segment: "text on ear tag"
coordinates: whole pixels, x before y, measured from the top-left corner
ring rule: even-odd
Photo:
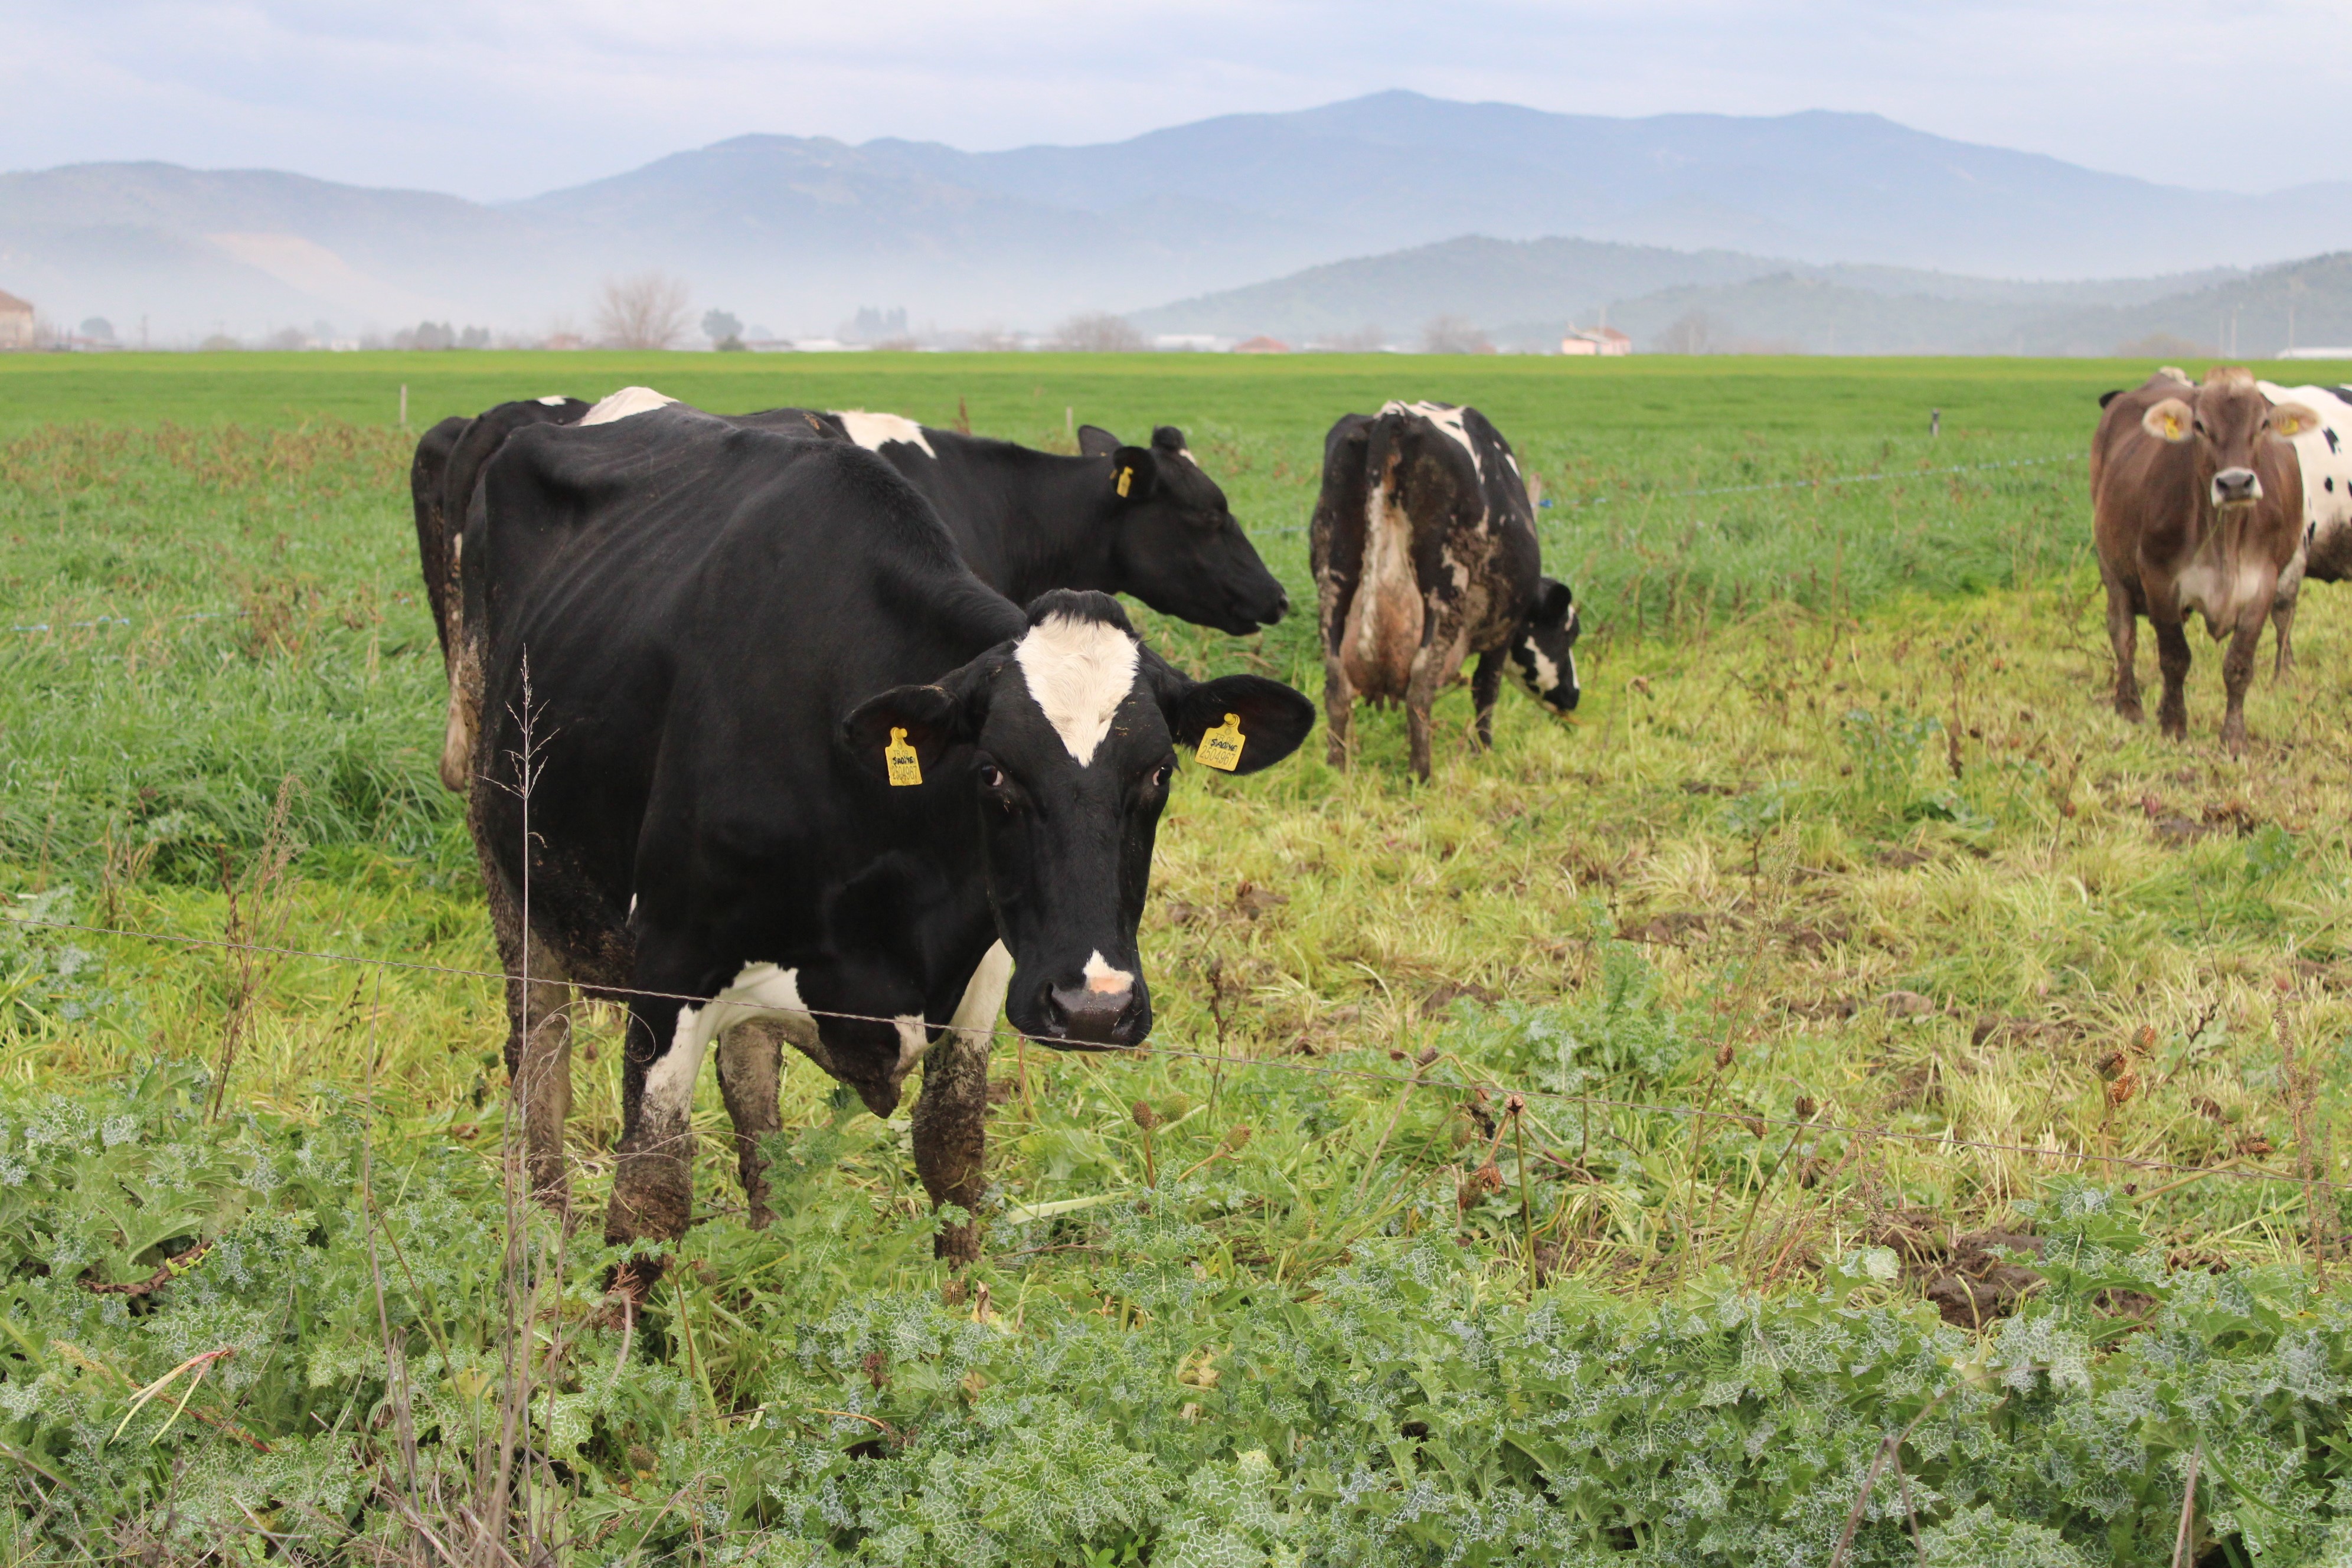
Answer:
[[[913,747],[906,742],[906,730],[895,726],[890,731],[890,738],[885,748],[885,754],[887,780],[891,786],[919,786],[922,782],[918,754]]]
[[[1222,725],[1204,731],[1196,753],[1197,759],[1203,765],[1222,771],[1234,772],[1240,761],[1245,738],[1239,730],[1237,714],[1227,712]]]
[[[1131,468],[1122,467],[1119,471],[1116,486],[1116,494],[1122,499],[1128,498],[1129,491],[1133,472]]]

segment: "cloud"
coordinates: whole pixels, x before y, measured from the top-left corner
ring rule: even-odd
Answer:
[[[338,179],[504,199],[576,183],[745,132],[936,140],[968,148],[1114,140],[1208,115],[1301,108],[1391,87],[1589,114],[1780,113],[1811,108],[1870,110],[1943,135],[2031,150],[2168,183],[2249,191],[2351,174],[2333,134],[2352,83],[2352,9],[2326,0],[2279,0],[2232,7],[2190,0],[1759,5],[1698,0],[1620,5],[1242,3],[1084,5],[1051,0],[765,7],[709,0],[625,4],[618,0],[411,0],[398,8],[330,0],[229,0],[94,5],[37,0],[12,9],[12,47],[0,60],[0,165],[17,169],[92,160],[157,158],[195,165],[283,167]]]

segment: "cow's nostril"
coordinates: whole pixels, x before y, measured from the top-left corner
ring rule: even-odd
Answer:
[[[1140,1005],[1140,994],[1133,985],[1101,991],[1089,984],[1074,987],[1048,986],[1043,1010],[1048,1021],[1063,1037],[1092,1044],[1113,1045],[1131,1043],[1133,1016]]]

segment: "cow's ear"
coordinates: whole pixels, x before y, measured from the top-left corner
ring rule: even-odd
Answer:
[[[1165,667],[1158,689],[1162,710],[1180,756],[1196,755],[1205,734],[1215,730],[1239,746],[1237,757],[1225,746],[1209,763],[1223,771],[1247,774],[1285,760],[1304,742],[1313,726],[1316,708],[1306,696],[1280,682],[1255,675],[1234,675],[1197,683]]]
[[[1085,425],[1079,426],[1076,433],[1080,455],[1089,458],[1098,458],[1113,455],[1122,444],[1115,435],[1098,426]]]
[[[2305,404],[2290,402],[2274,405],[2267,417],[2271,434],[2281,438],[2292,438],[2317,428],[2321,423],[2317,414]]]
[[[841,721],[840,741],[861,767],[875,776],[898,783],[927,780],[949,747],[971,735],[967,700],[940,684],[903,686],[885,691],[863,702]],[[904,752],[912,750],[919,775],[908,779],[904,773]],[[898,752],[899,767],[893,768],[892,752]]]
[[[2188,403],[2177,397],[2167,397],[2149,407],[2142,416],[2141,425],[2147,433],[2168,443],[2179,443],[2188,440],[2193,428],[2194,416]]]
[[[1536,626],[1558,627],[1565,624],[1573,605],[1572,593],[1566,584],[1547,577],[1539,577],[1534,609],[1530,617]]]
[[[1157,490],[1159,483],[1158,460],[1150,448],[1123,447],[1112,454],[1111,485],[1114,494],[1118,500],[1131,503],[1150,499]]]

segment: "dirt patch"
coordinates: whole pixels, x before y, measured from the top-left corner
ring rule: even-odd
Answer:
[[[1901,1211],[1890,1216],[1872,1240],[1896,1252],[1905,1277],[1935,1306],[1947,1324],[1978,1331],[2014,1312],[2029,1290],[2042,1282],[2042,1275],[2024,1264],[2000,1257],[2001,1250],[2040,1257],[2042,1242],[2031,1235],[1990,1229],[1947,1238],[1937,1216],[1922,1211]]]
[[[1498,1000],[1497,994],[1475,984],[1446,982],[1433,988],[1419,1005],[1419,1015],[1425,1019],[1437,1017],[1457,1000],[1467,998],[1487,1006]]]
[[[1624,925],[1616,932],[1618,940],[1660,945],[1683,945],[1687,937],[1705,934],[1711,923],[1711,916],[1696,912],[1673,912],[1652,917],[1648,921]]]
[[[1234,908],[1247,918],[1255,921],[1265,913],[1290,901],[1287,896],[1244,880],[1238,885],[1234,898]]]

